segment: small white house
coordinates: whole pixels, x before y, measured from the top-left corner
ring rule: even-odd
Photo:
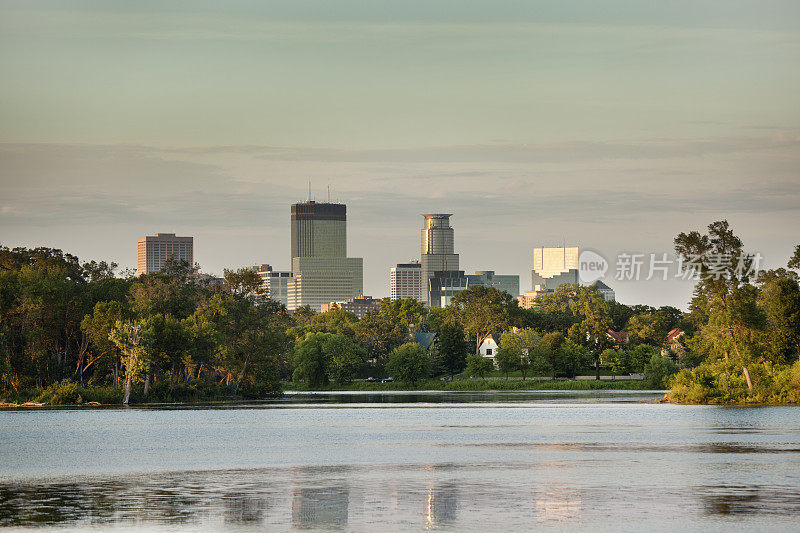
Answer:
[[[494,360],[494,356],[495,356],[499,347],[499,343],[500,339],[498,335],[489,334],[482,341],[479,347],[478,352],[484,357]]]

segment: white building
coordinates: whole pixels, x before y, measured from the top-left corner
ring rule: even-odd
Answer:
[[[395,300],[400,299],[413,298],[421,302],[426,300],[425,290],[428,288],[423,284],[421,263],[418,261],[411,261],[407,263],[400,263],[390,269],[390,299]]]
[[[498,335],[489,334],[482,340],[478,350],[481,356],[492,359],[493,361],[499,347],[499,343],[500,339]]]
[[[288,307],[288,290],[289,282],[293,277],[291,272],[285,271],[276,271],[268,264],[250,266],[249,268],[258,274],[262,281],[261,287],[257,297],[259,299],[269,299],[279,302]]]

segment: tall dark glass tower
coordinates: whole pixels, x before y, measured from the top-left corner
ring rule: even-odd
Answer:
[[[346,219],[346,205],[334,203],[320,203],[310,200],[291,205],[291,267],[293,276],[288,285],[287,295],[288,301],[287,309],[292,310],[302,306],[309,306],[316,311],[320,311],[322,305],[360,296],[363,292],[363,258],[347,258]]]
[[[313,201],[294,204],[291,207],[291,257],[346,257],[347,253],[346,230],[346,205],[333,203],[317,203]]]

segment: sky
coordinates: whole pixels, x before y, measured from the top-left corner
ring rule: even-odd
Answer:
[[[364,293],[378,297],[387,295],[389,267],[419,256],[421,212],[450,212],[462,269],[521,275],[521,290],[529,290],[533,247],[566,244],[597,251],[613,265],[604,282],[616,289],[619,302],[686,307],[693,285],[683,280],[620,281],[613,278],[618,253],[671,254],[674,235],[726,218],[750,251],[762,253],[766,267],[784,266],[800,236],[800,4],[794,0],[558,1],[229,1],[229,2],[0,1],[0,243],[7,246],[53,246],[87,259],[112,261],[135,268],[137,237],[163,231],[195,237],[195,260],[209,273],[265,262],[281,270],[289,267],[289,205],[306,198],[310,180],[314,199],[325,201],[329,184],[332,198],[348,205],[349,256],[364,257]]]

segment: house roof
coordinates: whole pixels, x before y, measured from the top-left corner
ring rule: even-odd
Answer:
[[[677,340],[677,339],[685,333],[684,331],[678,328],[675,328],[668,332],[668,333],[666,337],[666,340],[668,344],[670,344]]]
[[[483,339],[482,338],[480,343],[481,345],[485,342],[490,339],[493,340],[498,346],[500,343],[500,335],[498,334],[488,334],[490,335],[486,335]]]
[[[607,331],[607,335],[611,338],[616,342],[627,342],[628,338],[628,333],[623,331],[617,332],[610,329]]]
[[[424,349],[428,350],[435,340],[437,334],[434,332],[415,332],[414,337],[415,341],[421,345]]]
[[[588,286],[592,287],[596,287],[599,290],[612,290],[610,287],[601,281],[597,280],[595,281]]]

